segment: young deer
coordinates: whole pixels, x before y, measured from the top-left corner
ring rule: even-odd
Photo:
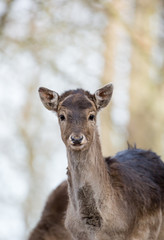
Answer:
[[[81,89],[67,91],[63,94],[59,95],[54,91],[43,88],[39,89],[40,98],[45,107],[49,110],[55,111],[58,116],[62,139],[66,146],[68,159],[68,189],[69,201],[66,214],[65,225],[69,232],[71,233],[72,239],[83,240],[164,240],[164,164],[154,152],[133,148],[117,153],[115,157],[103,158],[96,123],[97,114],[99,110],[107,106],[110,101],[113,90],[112,84],[109,84],[96,91],[93,95],[88,92]]]

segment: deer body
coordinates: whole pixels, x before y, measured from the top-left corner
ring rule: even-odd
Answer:
[[[164,239],[163,233],[164,195],[164,164],[156,154],[150,151],[146,151],[133,148],[119,153],[113,158],[103,158],[101,148],[96,122],[97,112],[108,104],[111,98],[113,89],[112,85],[109,84],[104,87],[96,91],[94,95],[82,90],[69,91],[60,96],[55,92],[44,88],[40,88],[39,92],[42,101],[46,108],[57,112],[61,131],[61,135],[67,149],[68,165],[68,189],[69,201],[66,214],[65,225],[74,240],[160,240]]]
[[[48,198],[48,199],[45,206],[40,220],[29,236],[28,240],[72,240],[72,239],[69,233],[66,229],[64,224],[65,214],[67,207],[68,203],[67,182],[65,181],[59,185],[55,190],[54,189]]]

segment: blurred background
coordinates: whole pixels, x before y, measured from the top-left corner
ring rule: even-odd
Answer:
[[[164,0],[51,0],[0,0],[0,240],[21,240],[25,239],[38,220],[48,195],[60,182],[66,178],[66,168],[67,164],[65,147],[61,140],[56,116],[43,107],[38,96],[38,88],[42,86],[52,89],[60,93],[72,88],[84,88],[93,93],[98,88],[109,82],[114,82],[114,94],[110,106],[100,113],[99,126],[104,156],[111,155],[127,147],[127,141],[132,144],[136,143],[138,147],[155,150],[164,160]]]

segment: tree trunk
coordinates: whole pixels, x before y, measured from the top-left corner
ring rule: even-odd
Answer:
[[[161,88],[155,78],[155,73],[158,71],[157,66],[153,61],[152,53],[157,43],[157,40],[153,26],[154,23],[153,18],[155,15],[157,7],[157,1],[155,0],[150,3],[148,0],[144,1],[140,0],[137,3],[135,17],[135,35],[133,35],[133,42],[136,45],[133,45],[132,63],[131,79],[130,94],[130,112],[129,135],[129,140],[132,144],[135,142],[138,146],[146,149],[151,148],[161,154],[162,154],[162,136],[164,139],[163,131],[161,131],[163,128],[161,119],[164,119],[164,111],[162,105],[162,94],[164,90],[161,85]]]
[[[128,4],[121,0],[116,0],[111,3],[107,2],[106,8],[109,19],[108,25],[107,25],[104,38],[105,46],[106,46],[105,51],[104,57],[105,61],[104,72],[103,76],[101,80],[102,84],[106,84],[110,82],[114,82],[114,94],[110,106],[104,110],[101,114],[101,136],[102,148],[104,155],[112,155],[119,150],[126,147],[128,116],[128,97],[129,92],[128,88],[129,84],[129,71],[127,66],[129,66],[130,47],[129,36],[129,26],[131,23],[131,19],[133,16],[131,13],[133,6],[133,0],[129,0]],[[122,116],[125,116],[124,121]]]

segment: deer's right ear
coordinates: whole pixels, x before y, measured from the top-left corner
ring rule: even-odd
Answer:
[[[108,84],[103,87],[99,89],[95,92],[96,105],[98,109],[100,109],[106,107],[110,101],[112,96],[113,90],[113,85],[114,84],[110,83]]]
[[[50,90],[46,88],[41,87],[38,91],[39,91],[39,95],[42,102],[45,107],[49,110],[57,111],[59,96],[55,91]]]

